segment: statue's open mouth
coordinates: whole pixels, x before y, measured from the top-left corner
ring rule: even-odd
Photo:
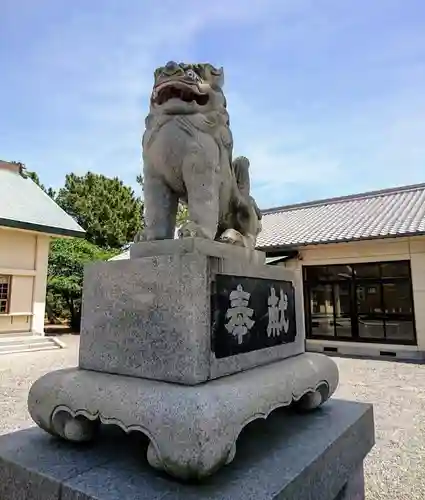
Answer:
[[[187,85],[181,84],[169,84],[162,87],[154,92],[152,98],[156,105],[161,105],[172,99],[178,99],[185,102],[190,103],[194,101],[198,104],[202,106],[207,104],[209,100],[209,95],[200,93],[196,91],[191,87]]]

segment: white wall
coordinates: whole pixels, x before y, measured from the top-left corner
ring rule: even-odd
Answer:
[[[411,261],[412,285],[413,289],[415,312],[416,328],[419,348],[425,351],[425,238],[416,240],[412,238],[410,243]]]
[[[0,332],[31,331],[38,333],[43,333],[44,327],[45,301],[48,257],[50,237],[46,235],[28,231],[24,231],[5,228],[0,228],[0,274],[11,276],[11,286],[10,305],[8,314],[0,314]]]
[[[385,261],[410,260],[411,266],[414,309],[418,347],[406,346],[393,346],[393,350],[403,350],[407,351],[416,350],[425,351],[425,237],[419,236],[408,238],[400,238],[321,245],[311,245],[300,249],[301,260],[291,260],[282,265],[299,271],[301,278],[301,267],[309,265],[325,265]],[[308,346],[329,344],[348,347],[349,343],[333,341],[308,340]],[[388,345],[374,344],[367,344],[368,350],[388,349]]]

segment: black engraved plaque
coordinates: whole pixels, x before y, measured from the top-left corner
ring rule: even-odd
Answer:
[[[251,278],[217,274],[212,286],[211,303],[212,349],[217,359],[288,343],[294,342],[296,335],[295,295],[292,282],[286,281],[257,278]]]

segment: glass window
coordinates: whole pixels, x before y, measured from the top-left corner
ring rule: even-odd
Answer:
[[[409,278],[409,261],[397,261],[395,262],[381,263],[381,273],[383,278],[395,278],[402,277]]]
[[[352,267],[349,265],[333,265],[331,266],[318,266],[306,267],[306,280],[310,282],[325,281],[329,281],[352,280]]]
[[[351,298],[351,286],[349,282],[334,283],[334,298],[335,320],[335,329],[337,337],[345,337],[349,338],[352,337],[352,322],[351,317],[352,313]]]
[[[406,261],[377,263],[365,263],[349,265],[311,266],[304,267],[305,289],[305,297],[311,303],[306,306],[311,310],[307,316],[309,321],[308,335],[314,337],[329,337],[367,341],[410,343],[415,342],[415,328],[413,314],[413,302],[410,275],[410,263]]]
[[[381,339],[385,338],[385,334],[382,307],[382,296],[380,282],[372,282],[365,284],[356,284],[356,291],[358,325],[359,337],[364,338],[377,339]]]
[[[327,267],[325,266],[308,266],[304,268],[305,270],[305,280],[311,283],[319,281],[326,281],[328,278],[328,274]]]
[[[383,283],[384,312],[388,315],[396,315],[400,314],[409,315],[413,314],[413,308],[410,282],[406,280],[398,280],[396,281]]]
[[[3,313],[8,313],[9,308],[10,292],[10,276],[8,276],[0,275],[0,314]]]
[[[358,279],[366,279],[375,278],[375,279],[380,277],[380,272],[379,263],[366,263],[364,264],[356,264],[353,266],[355,277]]]
[[[319,284],[314,286],[310,290],[311,325],[312,336],[334,336],[334,321],[333,306],[332,285],[328,284]]]
[[[386,338],[389,343],[394,342],[407,342],[411,343],[414,339],[414,326],[412,320],[408,321],[399,319],[395,318],[389,318],[385,320]]]
[[[398,280],[391,282],[383,282],[383,291],[386,337],[388,341],[407,342],[405,341],[414,341],[413,307],[411,292],[411,286],[409,280]]]
[[[379,282],[371,282],[373,283],[361,284],[357,284],[356,287],[357,309],[358,313],[367,315],[382,314],[382,298],[380,284]]]
[[[379,319],[378,317],[374,317],[358,314],[358,325],[359,337],[364,341],[369,340],[385,340],[385,330],[384,323],[383,319]]]
[[[330,280],[334,281],[351,280],[352,278],[353,273],[352,266],[348,265],[334,265],[332,266],[328,266],[327,270],[328,274]]]

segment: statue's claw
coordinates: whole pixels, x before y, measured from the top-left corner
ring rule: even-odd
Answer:
[[[207,239],[211,239],[209,237],[201,226],[191,221],[186,221],[178,230],[178,236],[181,240],[181,238],[193,238],[198,237]]]
[[[248,236],[244,236],[238,231],[234,229],[228,229],[219,237],[219,241],[225,243],[243,247],[250,248],[254,248],[254,241]]]

